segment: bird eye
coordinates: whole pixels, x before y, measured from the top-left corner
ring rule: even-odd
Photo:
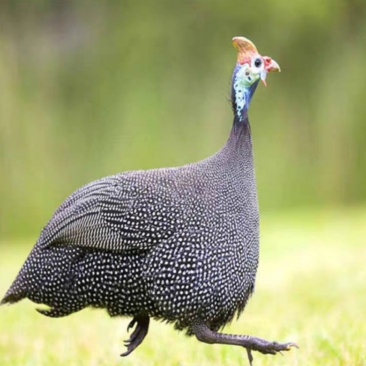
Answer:
[[[256,58],[258,59],[255,59],[254,63],[255,67],[259,68],[262,64],[262,60],[260,58]]]

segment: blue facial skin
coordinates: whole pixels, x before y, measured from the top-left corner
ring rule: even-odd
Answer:
[[[255,91],[261,76],[260,70],[254,69],[248,64],[240,65],[238,62],[234,70],[232,78],[232,85],[231,98],[234,112],[236,120],[240,122],[244,121],[244,117],[249,107],[251,99]]]

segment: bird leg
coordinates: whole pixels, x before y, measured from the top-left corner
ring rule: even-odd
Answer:
[[[132,319],[127,328],[127,331],[134,327],[135,324],[137,323],[136,327],[132,333],[129,339],[124,342],[125,346],[127,347],[127,351],[121,354],[123,357],[128,355],[136,348],[141,344],[148,332],[149,322],[149,317],[147,316],[137,316]]]
[[[253,358],[251,351],[256,351],[260,352],[264,354],[275,354],[282,351],[287,351],[294,347],[298,348],[297,344],[292,342],[288,343],[283,343],[271,342],[257,337],[246,335],[234,335],[215,332],[211,330],[202,322],[197,322],[192,325],[192,330],[198,340],[205,343],[214,344],[212,343],[220,344],[237,345],[246,348],[250,366],[252,366]]]

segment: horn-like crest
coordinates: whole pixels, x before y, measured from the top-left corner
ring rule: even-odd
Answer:
[[[258,52],[254,44],[248,39],[244,37],[234,37],[232,40],[233,45],[238,51],[237,62],[241,64],[242,64],[250,57],[254,54],[258,54]]]

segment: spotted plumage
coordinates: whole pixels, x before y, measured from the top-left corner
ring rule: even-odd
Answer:
[[[51,317],[62,317],[87,307],[105,308],[111,316],[129,316],[134,318],[129,327],[137,326],[127,343],[127,355],[141,343],[147,332],[150,317],[174,323],[176,328],[207,342],[214,343],[213,339],[207,340],[206,328],[219,337],[224,335],[216,332],[243,311],[249,297],[253,291],[258,263],[259,237],[259,220],[250,128],[247,116],[247,108],[261,75],[247,64],[242,65],[238,63],[233,74],[233,92],[234,124],[226,145],[216,154],[200,162],[176,168],[167,168],[145,171],[131,171],[100,179],[81,187],[62,203],[43,230],[38,240],[2,303],[13,303],[26,297],[35,302],[48,305],[50,309],[38,311]],[[254,340],[252,345],[244,345],[249,351],[258,350],[264,353],[275,353],[286,348],[288,344],[277,350],[273,345],[267,345],[267,349],[257,349]]]

